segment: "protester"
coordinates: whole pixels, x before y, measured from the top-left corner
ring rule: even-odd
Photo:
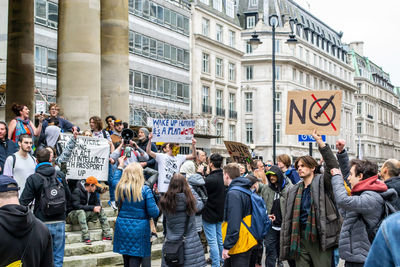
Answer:
[[[111,236],[110,227],[108,223],[106,215],[100,204],[100,200],[95,190],[102,187],[96,178],[90,175],[87,179],[77,183],[77,187],[75,189],[72,194],[72,206],[73,210],[69,212],[66,221],[72,224],[79,224],[81,228],[82,234],[82,239],[86,245],[91,245],[90,235],[88,229],[87,222],[91,221],[95,221],[99,219],[102,229],[103,239],[105,241],[111,240]]]
[[[202,221],[205,234],[210,250],[210,255],[212,267],[219,267],[223,263],[222,254],[223,247],[221,226],[223,219],[224,208],[226,193],[226,188],[224,184],[223,171],[221,168],[223,160],[222,155],[215,153],[210,156],[209,163],[210,173],[205,179],[205,185],[208,195],[208,199],[202,212]]]
[[[103,130],[107,131],[110,136],[113,134],[114,130],[114,126],[115,126],[114,124],[116,120],[116,117],[112,115],[110,115],[106,117],[105,121],[107,125],[107,127]]]
[[[150,256],[151,252],[150,233],[150,227],[149,220],[158,216],[159,211],[150,188],[144,185],[144,181],[143,170],[139,163],[131,163],[124,170],[124,157],[118,159],[119,165],[115,173],[113,182],[116,187],[116,198],[118,202],[119,210],[115,226],[114,243],[113,251],[123,255],[124,266],[139,266],[143,263],[143,259]]]
[[[109,140],[107,141],[111,141],[110,135],[108,131],[104,130],[103,129],[103,125],[100,117],[96,116],[92,116],[89,120],[90,128],[92,133],[92,137],[99,138],[103,138]]]
[[[196,229],[195,215],[197,211],[202,210],[203,204],[198,198],[197,194],[191,190],[184,176],[180,174],[175,174],[171,180],[167,191],[160,201],[160,206],[163,213],[166,218],[166,241],[163,246],[163,251],[165,251],[168,244],[168,240],[181,240],[185,237],[184,248],[184,262],[183,266],[192,267],[205,267],[205,262],[204,251],[200,249],[201,245]],[[162,262],[162,266],[168,266],[163,256]]]
[[[207,171],[207,155],[205,151],[201,150],[196,150],[196,157],[193,162],[195,167],[195,170],[200,173],[204,176],[208,174]],[[204,168],[200,168],[201,165]]]
[[[289,155],[285,154],[282,154],[277,157],[277,164],[283,173],[284,171],[285,176],[289,178],[292,184],[296,184],[300,181],[300,177],[296,170],[295,169],[291,167],[291,159]]]
[[[266,204],[267,210],[272,222],[272,228],[269,232],[264,241],[265,249],[266,247],[265,266],[268,267],[275,267],[276,263],[279,258],[280,237],[280,233],[286,206],[287,194],[292,186],[291,181],[284,176],[281,170],[278,166],[272,166],[267,173],[268,185],[259,184],[258,188],[258,192],[263,198]]]
[[[301,156],[296,160],[295,165],[299,175],[303,180],[292,187],[288,192],[285,212],[281,228],[280,245],[280,260],[294,259],[297,266],[331,266],[331,261],[333,248],[338,244],[340,229],[341,225],[340,218],[335,206],[332,189],[330,170],[334,168],[338,168],[338,164],[329,146],[323,142],[321,136],[314,131],[313,137],[318,144],[320,152],[326,163],[326,169],[324,174],[315,174],[314,172],[318,164],[315,159],[310,156]]]
[[[0,266],[21,266],[44,267],[53,266],[53,253],[51,236],[48,228],[30,212],[27,207],[19,205],[18,196],[18,183],[12,178],[4,175],[0,175],[0,234],[1,238],[0,247]]]
[[[395,159],[390,159],[385,162],[381,168],[380,173],[381,178],[383,179],[388,188],[392,188],[396,190],[398,197],[394,199],[391,203],[397,210],[400,210],[400,161]]]
[[[145,151],[147,150],[147,145],[149,141],[151,144],[151,151],[152,151],[156,153],[157,152],[157,148],[155,144],[150,141],[148,137],[149,137],[149,132],[147,128],[140,128],[138,132],[139,141],[137,143],[140,148]],[[157,170],[156,161],[154,158],[150,157],[147,161],[144,161],[140,163],[143,168],[149,167],[150,168]],[[144,178],[148,178],[150,177],[146,177]]]
[[[388,217],[388,218],[383,221],[376,235],[369,252],[364,267],[385,267],[400,266],[400,242],[399,238],[400,234],[400,211]]]
[[[161,193],[165,193],[168,189],[168,187],[174,173],[178,173],[181,166],[186,160],[193,160],[196,156],[196,139],[192,138],[192,155],[182,155],[178,154],[179,150],[179,144],[169,143],[164,143],[162,149],[163,153],[156,153],[151,150],[151,146],[152,134],[150,133],[148,138],[149,140],[146,151],[148,155],[155,159],[158,165],[158,191]]]
[[[12,111],[15,113],[16,117],[10,121],[8,126],[9,128],[8,134],[8,138],[18,144],[19,139],[22,134],[26,134],[32,137],[39,136],[41,132],[42,128],[42,122],[45,117],[41,114],[39,117],[39,124],[37,128],[35,126],[29,119],[29,115],[30,111],[27,106],[13,103],[12,107]]]
[[[349,181],[351,185],[351,196],[348,196],[343,183],[343,179],[340,170],[336,169],[331,169],[332,179],[332,183],[337,204],[344,214],[343,224],[340,235],[339,246],[339,253],[341,258],[345,260],[345,267],[359,266],[363,266],[367,256],[371,244],[369,238],[367,229],[374,228],[379,222],[384,210],[384,202],[398,196],[394,189],[388,189],[385,183],[378,180],[378,165],[367,160],[352,160],[350,164],[351,166]]]
[[[241,177],[245,177],[247,175],[246,170],[246,168],[244,164],[239,163],[238,166],[239,166],[240,174]]]
[[[251,199],[247,194],[238,190],[229,190],[234,186],[238,186],[243,188],[249,190],[252,184],[249,179],[240,176],[239,166],[235,163],[229,163],[223,168],[224,182],[225,186],[228,186],[228,190],[225,201],[224,222],[222,226],[222,234],[224,239],[222,257],[225,261],[223,266],[230,267],[249,266],[252,248],[258,244],[257,240],[252,235],[246,226],[242,222],[242,221],[251,226]]]
[[[273,162],[271,160],[267,160],[265,164],[265,172],[266,172],[273,166]]]
[[[254,161],[254,162],[258,170],[263,171],[264,171],[265,167],[263,162],[261,161],[263,160],[257,159],[255,160]]]
[[[267,178],[263,167],[262,171],[261,169],[256,169],[253,174],[253,175],[259,179],[260,179],[263,184],[267,184],[268,182],[267,183]]]
[[[6,123],[2,121],[0,121],[0,175],[3,174],[5,161],[6,161],[7,157],[13,154],[18,151],[18,147],[13,141],[8,138],[8,128]]]
[[[34,174],[30,175],[27,179],[25,187],[20,198],[20,204],[26,206],[34,200],[34,215],[43,222],[44,222],[49,229],[52,237],[52,243],[54,258],[54,266],[58,267],[62,267],[64,254],[65,240],[65,224],[67,200],[72,196],[64,175],[62,172],[57,172],[51,164],[52,160],[51,154],[48,149],[42,149],[37,152],[37,160],[38,164]],[[46,179],[49,182],[45,185],[57,185],[64,192],[59,192],[59,194],[64,194],[64,203],[59,203],[56,211],[52,211],[51,214],[47,214],[47,210],[44,210],[46,206],[42,194],[46,192],[44,187]],[[52,188],[51,193],[57,195],[57,190],[53,189]],[[58,206],[63,205],[63,208]]]
[[[19,138],[18,143],[19,147],[19,151],[13,154],[7,158],[4,166],[4,170],[3,174],[7,176],[13,177],[18,183],[20,187],[20,193],[22,193],[24,188],[27,177],[34,173],[36,165],[36,160],[31,154],[33,144],[32,137],[26,134],[22,134]]]
[[[349,159],[347,151],[345,148],[346,141],[342,139],[338,139],[336,142],[336,148],[338,151],[336,155],[339,165],[340,169],[342,173],[345,187],[348,194],[349,195],[351,194],[351,190],[350,186],[351,186],[348,180],[348,176],[350,175],[350,168],[351,168]]]
[[[114,147],[118,147],[121,144],[122,140],[121,134],[123,129],[123,125],[122,121],[118,119],[114,121],[114,130],[110,137],[113,143]]]

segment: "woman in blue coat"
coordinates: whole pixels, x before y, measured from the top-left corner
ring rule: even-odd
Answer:
[[[115,173],[112,185],[116,185],[115,196],[119,203],[120,208],[115,226],[114,241],[113,251],[122,254],[125,267],[140,266],[144,257],[150,257],[151,251],[151,246],[150,239],[151,235],[149,219],[159,216],[159,210],[156,204],[152,193],[149,187],[144,184],[143,169],[139,163],[131,163],[122,171],[124,164],[123,156],[119,160],[119,166]]]

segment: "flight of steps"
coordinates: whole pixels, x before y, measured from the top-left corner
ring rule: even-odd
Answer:
[[[102,232],[100,222],[89,222],[88,225],[92,245],[87,245],[82,242],[80,227],[79,225],[66,224],[65,235],[66,233],[66,241],[64,257],[64,267],[81,267],[104,266],[114,266],[123,265],[123,260],[121,255],[113,252],[113,245],[111,241],[102,241]],[[101,204],[108,217],[108,221],[113,232],[115,224],[117,212],[107,205],[109,196],[108,192],[101,195]],[[161,258],[161,250],[164,239],[162,231],[162,225],[159,221],[157,229],[158,239],[152,243],[152,260]]]

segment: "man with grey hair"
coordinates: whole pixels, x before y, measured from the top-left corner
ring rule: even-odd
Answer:
[[[400,161],[395,159],[388,159],[383,165],[381,168],[380,172],[380,176],[384,181],[388,188],[394,188],[398,195],[398,197],[394,199],[391,203],[396,209],[396,210],[400,210]]]

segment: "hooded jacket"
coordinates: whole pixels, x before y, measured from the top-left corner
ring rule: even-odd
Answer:
[[[0,266],[6,266],[17,261],[21,260],[23,252],[26,249],[23,261],[22,259],[23,266],[36,267],[44,267],[53,266],[53,256],[52,241],[50,233],[47,227],[30,212],[27,207],[11,204],[0,207],[0,234],[1,238],[0,247]]]
[[[85,185],[85,180],[82,180],[77,183],[76,187],[72,193],[71,200],[72,198],[72,209],[75,210],[93,211],[93,210],[95,206],[100,206],[100,200],[96,192],[92,193],[88,193],[85,188],[84,183]]]
[[[52,177],[56,172],[56,176],[63,185],[65,191],[66,201],[66,207],[68,206],[68,202],[71,198],[71,193],[63,173],[59,171],[57,172],[53,166],[48,162],[42,162],[44,163],[39,163],[36,167],[35,173],[29,176],[26,182],[25,187],[21,195],[20,200],[21,205],[28,206],[35,199],[34,212],[35,216],[39,219],[44,222],[57,221],[64,221],[66,217],[66,213],[58,215],[50,216],[46,216],[42,211],[40,207],[41,200],[41,196],[43,189],[43,177]]]
[[[396,210],[400,211],[400,176],[396,177],[392,177],[385,181],[385,185],[386,184],[388,188],[393,188],[397,193],[398,197],[394,199],[390,202],[396,209]]]
[[[18,151],[18,145],[8,138],[8,128],[7,124],[3,123],[1,124],[5,125],[6,130],[5,139],[4,141],[0,140],[0,174],[3,174],[4,166],[7,157],[13,154]]]
[[[377,179],[377,175],[361,181],[354,186],[352,190],[352,196],[348,196],[341,175],[335,175],[332,179],[332,183],[335,195],[336,202],[343,212],[343,225],[340,233],[339,246],[339,253],[341,258],[349,262],[360,263],[364,263],[368,254],[371,244],[368,238],[367,228],[373,228],[380,221],[383,211],[383,205],[386,200],[391,200],[398,196],[394,189],[388,189],[386,185]]]
[[[204,177],[197,173],[190,175],[188,179],[188,182],[191,187],[193,191],[195,191],[199,198],[198,201],[201,201],[204,205],[206,204],[208,199],[206,187],[205,189],[205,182],[203,178]],[[202,215],[202,210],[198,210],[195,217],[196,221],[196,226],[197,232],[201,232],[202,228],[202,218],[201,213]]]

